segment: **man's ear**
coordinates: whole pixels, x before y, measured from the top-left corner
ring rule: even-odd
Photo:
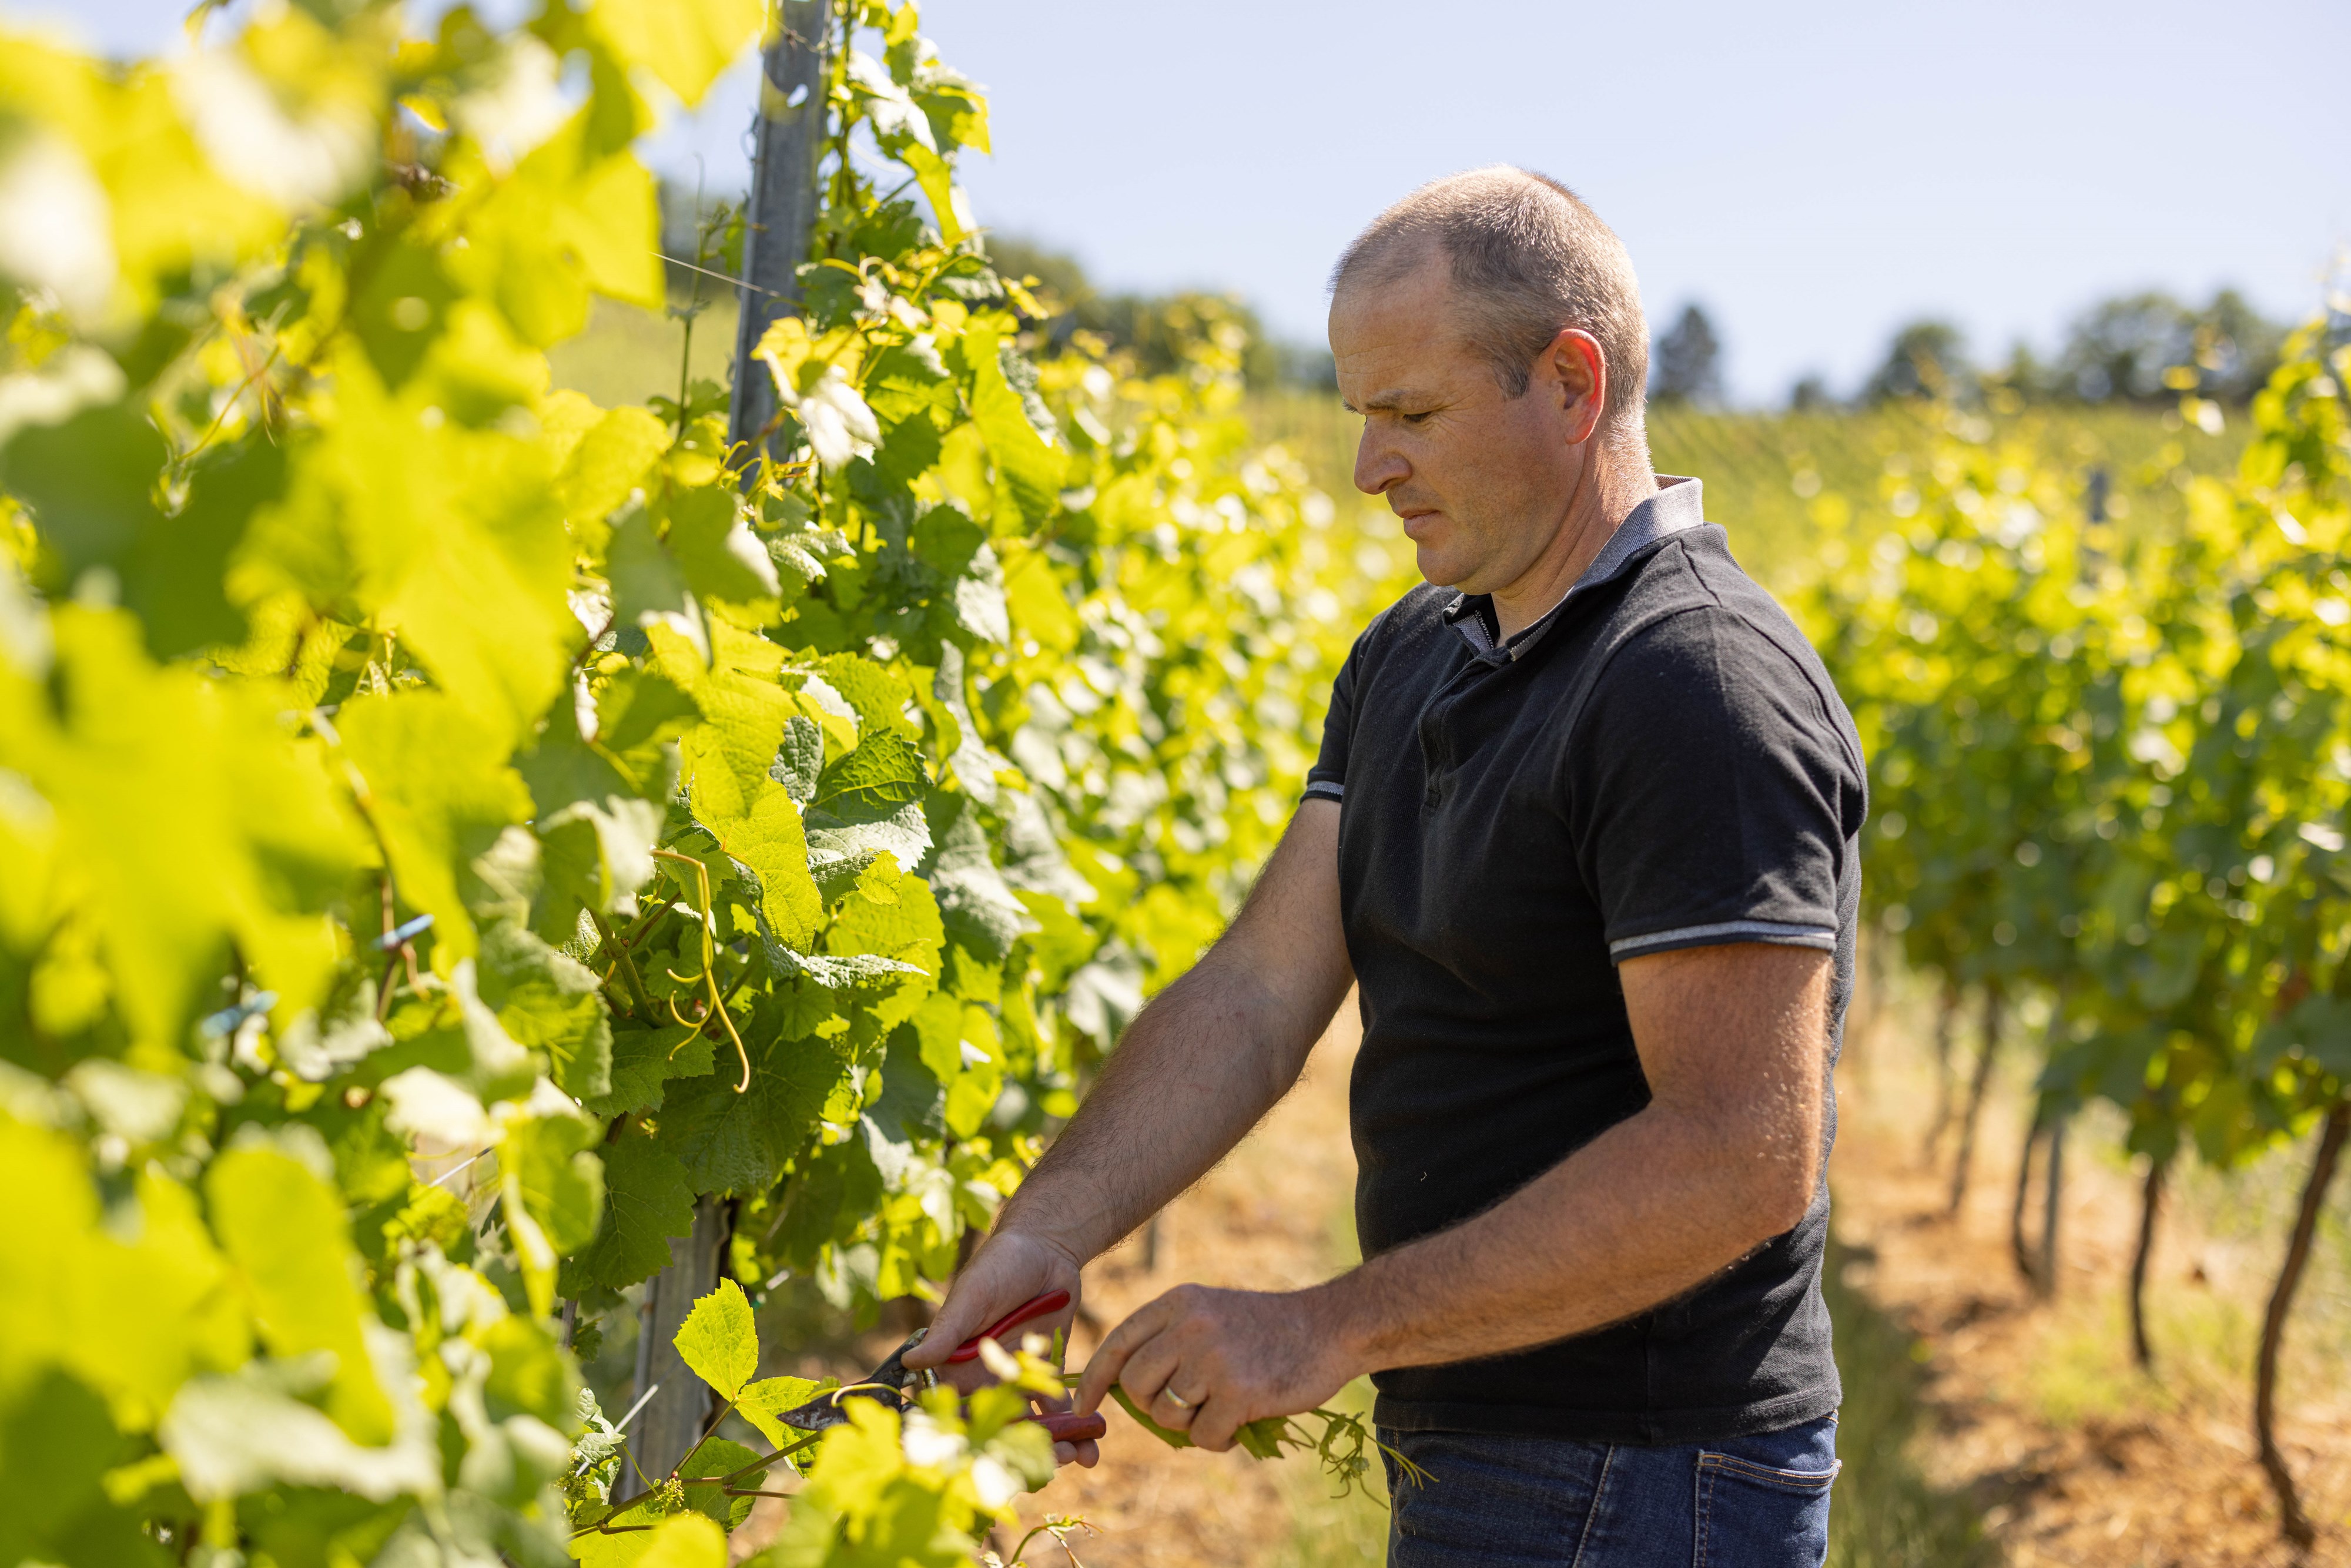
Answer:
[[[1569,443],[1579,445],[1590,440],[1599,424],[1606,403],[1609,379],[1604,351],[1593,335],[1576,328],[1562,328],[1544,351],[1541,363],[1556,383],[1555,392],[1570,419]]]

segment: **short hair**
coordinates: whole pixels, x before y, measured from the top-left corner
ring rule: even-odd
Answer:
[[[1525,393],[1536,359],[1563,328],[1587,330],[1603,348],[1608,381],[1602,423],[1618,436],[1640,433],[1648,358],[1647,331],[1635,272],[1622,242],[1586,204],[1566,186],[1539,172],[1497,164],[1424,184],[1381,214],[1348,246],[1332,272],[1332,295],[1352,284],[1392,284],[1416,270],[1436,247],[1448,261],[1471,347],[1489,361],[1505,393],[1515,398]]]

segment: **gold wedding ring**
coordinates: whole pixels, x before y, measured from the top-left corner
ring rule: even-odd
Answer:
[[[1179,1409],[1187,1410],[1195,1408],[1194,1403],[1176,1393],[1171,1387],[1163,1387],[1163,1396]]]

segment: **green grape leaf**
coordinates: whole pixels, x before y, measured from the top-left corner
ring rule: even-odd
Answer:
[[[688,108],[697,103],[720,73],[758,37],[766,12],[757,0],[601,0],[590,14],[590,25],[622,60],[648,69]]]
[[[0,1561],[93,1561],[60,1549],[83,1514],[104,1508],[103,1479],[109,1469],[125,1458],[123,1442],[98,1394],[54,1367],[23,1385],[0,1394]],[[150,1542],[145,1552],[111,1561],[130,1563],[162,1560]]]
[[[256,1141],[232,1148],[216,1159],[205,1175],[204,1188],[214,1230],[244,1292],[260,1337],[274,1356],[289,1360],[322,1351],[332,1355],[334,1371],[324,1401],[326,1413],[341,1431],[366,1447],[382,1444],[393,1437],[392,1407],[375,1376],[361,1329],[368,1314],[356,1285],[355,1260],[346,1233],[342,1198],[326,1180],[287,1148]]]
[[[495,1010],[505,1031],[518,1044],[548,1052],[557,1084],[574,1098],[583,1100],[610,1092],[612,1033],[596,973],[550,946],[525,927],[502,921],[486,930],[476,972],[478,992],[484,1003]]]
[[[919,965],[879,955],[857,954],[844,956],[804,955],[772,946],[768,953],[771,963],[787,977],[804,977],[825,989],[840,989],[877,982],[898,976],[927,974]]]
[[[694,646],[697,662],[707,663],[709,632],[683,570],[659,536],[651,512],[632,506],[613,528],[607,555],[606,571],[612,586],[614,625],[649,630],[657,626],[673,629]]]
[[[50,613],[56,699],[13,708],[0,724],[0,763],[28,783],[43,818],[54,813],[57,844],[75,846],[89,892],[87,919],[96,933],[102,976],[133,1035],[178,1052],[199,1009],[206,1009],[232,940],[290,1014],[316,1005],[329,989],[336,959],[330,933],[312,910],[364,862],[365,843],[316,747],[287,740],[275,695],[242,683],[213,681],[184,666],[158,669],[145,659],[131,616],[65,605]]]
[[[699,713],[691,694],[656,670],[632,667],[616,672],[608,678],[597,699],[598,745],[633,762],[646,748],[675,738]],[[665,789],[650,798],[667,800]]]
[[[869,727],[862,732],[858,747],[826,768],[818,780],[812,804],[834,810],[889,810],[921,799],[928,788],[921,750],[897,728]]]
[[[556,480],[556,493],[575,529],[599,528],[643,486],[652,466],[670,444],[670,429],[643,407],[622,407],[597,413],[596,422],[581,433],[564,458]],[[577,393],[557,393],[557,397],[578,398]]]
[[[973,225],[968,206],[954,183],[952,167],[935,149],[918,144],[908,144],[896,154],[900,162],[914,172],[918,183],[931,205],[943,238],[950,246],[959,245],[972,233]]]
[[[957,348],[969,376],[972,419],[1023,517],[1033,527],[1040,524],[1057,509],[1068,466],[1065,452],[1048,444],[1031,421],[1027,402],[1008,380],[998,354],[999,340],[991,329],[975,325],[963,337]]]
[[[600,123],[600,113],[611,100],[601,89],[568,125],[521,160],[510,176],[496,183],[465,219],[465,249],[447,256],[444,264],[475,294],[491,299],[524,341],[543,348],[577,334],[587,325],[590,291],[656,309],[663,300],[657,201],[652,176],[637,160],[610,143],[610,132],[617,130],[622,148],[642,125],[631,112],[624,126]]]
[[[556,1253],[571,1254],[590,1245],[598,1236],[605,1199],[604,1176],[601,1160],[588,1150],[597,1143],[598,1128],[584,1116],[557,1114],[525,1118],[510,1124],[500,1146],[502,1169],[517,1182],[525,1209]]]
[[[638,794],[615,792],[596,800],[577,800],[539,819],[542,887],[534,915],[534,928],[549,939],[578,935],[581,910],[613,915],[634,907],[630,899],[653,875],[654,850],[664,821],[661,805]]]
[[[581,1387],[569,1357],[543,1322],[514,1312],[488,1327],[481,1342],[492,1359],[484,1389],[491,1418],[499,1421],[517,1413],[533,1416],[559,1431],[575,1431],[579,1426],[578,1401]]]
[[[763,1003],[744,1035],[752,1070],[749,1089],[738,1094],[731,1062],[711,1076],[670,1083],[659,1125],[659,1141],[677,1156],[698,1192],[750,1194],[765,1190],[778,1178],[786,1162],[799,1153],[812,1136],[828,1096],[847,1068],[831,1043],[822,1039],[776,1039],[770,1004]]]
[[[782,785],[794,802],[805,808],[813,799],[823,767],[824,739],[819,727],[805,716],[795,714],[787,720],[784,737],[769,769],[770,777]]]
[[[706,601],[738,604],[778,598],[781,591],[776,567],[766,548],[747,524],[737,495],[731,488],[711,487],[686,491],[669,499],[663,507],[668,523],[667,544],[693,591]]]
[[[528,820],[534,808],[528,792],[493,730],[440,692],[428,691],[353,700],[335,718],[345,756],[368,783],[370,814],[382,838],[403,903],[434,916],[434,939],[462,956],[475,951],[477,938],[459,878],[508,825]]]
[[[759,1460],[760,1453],[734,1441],[715,1437],[708,1440],[678,1468],[680,1479],[728,1476]],[[687,1507],[728,1529],[748,1513],[753,1499],[730,1497],[721,1486],[686,1486],[684,1490]],[[758,1488],[767,1472],[762,1469],[749,1471],[729,1484],[742,1488]]]
[[[639,1114],[662,1109],[664,1084],[670,1079],[705,1075],[713,1070],[716,1044],[709,1035],[699,1030],[674,1026],[653,1029],[622,1024],[612,1030],[611,1090],[585,1103],[595,1115]]]
[[[693,1227],[695,1193],[679,1161],[659,1144],[643,1137],[626,1136],[601,1148],[606,1194],[603,1220],[593,1241],[562,1264],[558,1288],[561,1294],[577,1297],[593,1286],[619,1290],[649,1278],[670,1261],[669,1239],[689,1235]]]
[[[686,1365],[726,1400],[732,1400],[758,1371],[759,1349],[753,1311],[739,1283],[723,1279],[713,1292],[697,1300],[674,1336],[675,1348]]]
[[[922,879],[910,873],[894,882],[895,903],[884,904],[862,897],[847,898],[824,937],[825,950],[833,955],[879,955],[914,965],[925,975],[936,976],[946,936],[935,898]]]
[[[737,1409],[773,1447],[780,1448],[807,1435],[781,1422],[780,1416],[839,1385],[837,1379],[814,1380],[792,1376],[778,1376],[749,1383],[737,1396]]]
[[[861,801],[841,794],[820,808],[810,809],[804,820],[810,848],[810,868],[828,902],[840,898],[885,852],[894,857],[898,872],[917,866],[932,845],[929,827],[922,804],[911,800],[895,806]]]
[[[1019,936],[1037,928],[1037,923],[1008,883],[992,857],[988,836],[976,802],[941,792],[932,797],[937,848],[927,879],[936,898],[944,926],[950,937],[992,963],[1001,963]]]
[[[835,653],[821,660],[818,667],[822,678],[854,710],[861,737],[881,729],[893,730],[912,740],[918,734],[905,715],[913,692],[899,674],[869,658],[856,653]]]

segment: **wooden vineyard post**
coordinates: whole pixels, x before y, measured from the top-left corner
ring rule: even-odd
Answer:
[[[632,1429],[631,1448],[645,1475],[658,1481],[676,1467],[701,1437],[712,1412],[709,1388],[682,1360],[673,1341],[696,1300],[716,1289],[731,1230],[728,1205],[721,1197],[703,1197],[695,1205],[694,1224],[687,1237],[670,1239],[671,1262],[649,1282],[637,1358],[641,1388],[656,1390]],[[630,1496],[641,1490],[632,1472],[622,1469]]]
[[[817,216],[827,117],[827,48],[833,20],[831,0],[782,0],[778,27],[763,52],[754,164],[747,209],[740,308],[729,419],[729,443],[738,446],[771,435],[778,402],[771,376],[753,353],[771,320],[798,309],[798,267],[807,256]],[[708,1389],[678,1358],[673,1338],[695,1302],[716,1288],[728,1239],[728,1207],[722,1198],[706,1196],[697,1200],[691,1234],[671,1240],[671,1262],[648,1283],[638,1362],[638,1390],[657,1389],[634,1427],[632,1448],[643,1472],[656,1479],[666,1476],[698,1440],[709,1417]],[[620,1490],[638,1490],[633,1473],[625,1473]]]
[[[745,287],[741,290],[729,429],[731,445],[753,442],[774,423],[778,405],[772,377],[753,355],[768,325],[779,316],[796,313],[799,293],[797,267],[807,259],[818,211],[827,117],[826,53],[832,20],[831,0],[783,0],[778,31],[764,55],[753,178],[747,207],[743,260]]]

